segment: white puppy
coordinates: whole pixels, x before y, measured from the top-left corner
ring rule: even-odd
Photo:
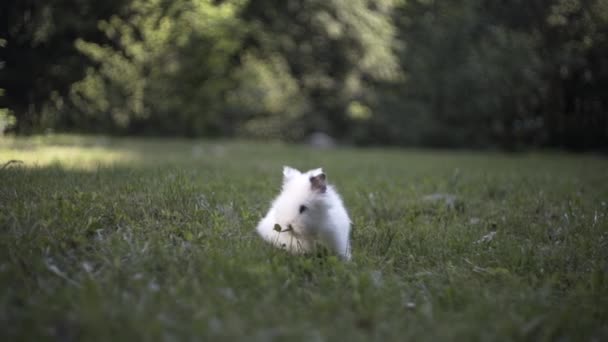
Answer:
[[[326,184],[326,176],[320,168],[303,173],[293,168],[285,166],[283,170],[283,184],[281,193],[274,201],[268,213],[260,222],[257,227],[257,231],[262,238],[276,246],[287,250],[293,253],[304,253],[312,250],[317,241],[345,260],[351,260],[350,236],[351,222],[341,199],[333,186]]]

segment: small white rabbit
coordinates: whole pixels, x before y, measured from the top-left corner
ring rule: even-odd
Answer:
[[[285,249],[296,254],[308,252],[312,250],[316,242],[321,243],[339,256],[344,260],[351,260],[350,235],[351,221],[340,197],[333,187],[326,183],[326,176],[321,168],[316,169],[303,173],[293,168],[285,166],[283,170],[283,180],[282,191],[274,201],[268,213],[260,222],[257,227],[257,231],[263,239],[277,247]]]

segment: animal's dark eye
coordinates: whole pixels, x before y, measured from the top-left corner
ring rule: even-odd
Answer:
[[[300,214],[307,210],[308,208],[306,206],[302,205],[299,207],[299,212]]]

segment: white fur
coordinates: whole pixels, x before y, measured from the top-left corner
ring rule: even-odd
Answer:
[[[345,260],[351,260],[350,236],[351,222],[341,199],[339,195],[331,185],[327,185],[325,192],[320,191],[312,187],[310,178],[323,173],[322,169],[315,169],[303,173],[286,165],[283,170],[283,183],[282,190],[278,197],[274,200],[268,213],[259,223],[256,230],[263,239],[277,247],[285,249],[293,253],[298,254],[311,251],[317,242],[325,246]],[[302,213],[299,212],[301,204],[308,208]],[[280,226],[281,232],[275,230],[276,223]]]

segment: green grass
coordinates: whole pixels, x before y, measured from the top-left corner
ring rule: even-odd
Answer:
[[[297,146],[243,142],[115,139],[69,136],[0,139],[0,166],[13,158],[24,162],[7,164],[0,172],[0,341],[79,340],[336,340],[340,341],[393,340],[431,341],[442,340],[608,340],[608,160],[599,157],[551,153],[512,154],[388,149],[342,149],[319,151]],[[343,263],[331,256],[292,256],[269,247],[254,234],[254,228],[280,187],[282,164],[305,169],[322,166],[343,196],[354,223],[352,263]],[[458,196],[455,208],[421,199],[436,192]],[[481,239],[494,231],[493,239]]]

